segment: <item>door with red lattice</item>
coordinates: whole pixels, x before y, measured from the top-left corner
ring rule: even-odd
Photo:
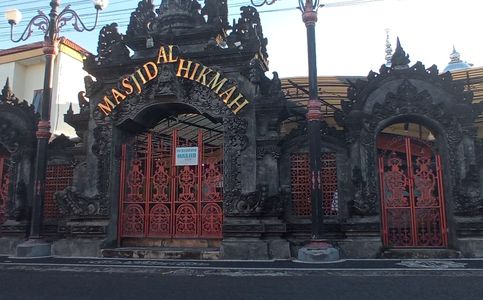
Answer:
[[[445,215],[441,157],[433,151],[429,142],[410,137],[381,135],[378,140],[379,155],[378,159],[382,216],[382,229],[384,245],[397,248],[412,247],[447,247],[447,235]]]
[[[178,131],[174,130],[170,136],[163,135],[151,132],[137,136],[133,144],[122,146],[120,197],[120,216],[119,229],[120,237],[199,238],[221,238],[222,234],[223,214],[222,206],[223,196],[223,150],[221,146],[214,146],[204,142],[203,132],[198,130],[197,139],[187,139],[178,135]]]

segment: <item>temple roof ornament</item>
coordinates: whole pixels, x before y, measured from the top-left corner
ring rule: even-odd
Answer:
[[[389,31],[391,31],[387,28],[386,30],[385,28],[386,34],[386,46],[385,50],[386,56],[385,55],[386,63],[385,65],[388,67],[391,67],[392,49],[389,36]]]
[[[399,36],[397,39],[397,44],[396,49],[391,59],[391,64],[392,68],[397,69],[406,69],[409,67],[410,59],[409,61],[409,56],[403,49],[400,43]]]
[[[453,50],[449,57],[450,57],[450,61],[446,67],[445,68],[443,72],[460,70],[469,68],[473,65],[471,64],[461,60],[461,58],[460,53],[456,51],[454,44],[453,46]]]

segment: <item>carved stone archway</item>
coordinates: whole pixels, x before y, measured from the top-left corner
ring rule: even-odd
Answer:
[[[106,147],[117,149],[122,142],[122,138],[112,138],[117,135],[107,133],[122,130],[126,125],[139,131],[146,130],[156,125],[156,120],[148,124],[141,116],[145,115],[154,110],[159,114],[158,120],[170,116],[171,111],[167,107],[172,107],[177,105],[190,112],[207,116],[212,119],[221,120],[224,127],[224,185],[224,215],[236,214],[244,205],[240,203],[244,201],[242,196],[241,152],[246,148],[248,141],[246,134],[247,126],[247,121],[232,112],[212,90],[195,82],[175,77],[173,66],[164,65],[160,67],[158,78],[146,85],[142,93],[127,99],[113,111],[111,117],[106,117],[98,110],[93,111],[97,126],[95,132],[96,143],[95,152],[99,158],[100,176],[101,180],[108,174],[105,170],[109,169],[106,163],[110,154]],[[101,190],[106,192],[110,190],[108,181],[104,179]],[[114,170],[107,171],[111,174],[118,171]]]
[[[343,113],[337,116],[337,122],[347,129],[351,148],[353,174],[359,174],[358,178],[352,178],[362,191],[360,196],[354,199],[353,210],[355,215],[370,216],[379,214],[379,205],[375,142],[378,134],[384,127],[399,121],[420,123],[431,129],[437,136],[442,154],[443,163],[448,166],[444,174],[446,199],[455,214],[468,214],[478,205],[478,199],[463,199],[464,188],[461,183],[471,170],[470,165],[475,162],[470,160],[466,164],[462,163],[464,154],[462,149],[473,143],[476,134],[473,122],[478,114],[478,107],[471,103],[472,95],[463,91],[463,87],[455,85],[449,73],[439,76],[436,66],[427,69],[419,62],[409,68],[407,56],[398,44],[391,69],[382,65],[379,74],[371,71],[366,80],[359,80],[351,85],[348,91],[348,100],[342,103]]]

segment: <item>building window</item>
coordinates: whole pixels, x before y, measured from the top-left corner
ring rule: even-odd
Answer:
[[[290,155],[291,173],[291,185],[292,207],[292,214],[296,216],[311,216],[311,203],[310,186],[311,182],[310,175],[310,166],[308,153],[294,153]],[[329,216],[334,216],[338,215],[339,206],[337,180],[336,154],[332,152],[322,153],[321,160],[321,183],[323,202],[324,215]]]
[[[40,90],[34,90],[34,92],[32,104],[34,106],[35,112],[40,112],[40,106],[42,102],[43,93],[43,89],[38,89]]]

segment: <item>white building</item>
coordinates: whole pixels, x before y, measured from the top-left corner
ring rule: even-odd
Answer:
[[[51,111],[51,132],[56,135],[64,134],[71,137],[76,136],[74,129],[64,122],[63,116],[68,109],[70,104],[78,101],[78,93],[84,90],[84,77],[88,75],[83,69],[83,59],[91,53],[67,38],[61,38],[58,55],[56,56],[53,83]],[[42,95],[45,67],[45,57],[42,50],[42,41],[4,50],[0,50],[0,81],[3,85],[8,77],[13,92],[18,98],[34,104],[37,108]],[[78,109],[78,105],[72,105],[75,113]]]

